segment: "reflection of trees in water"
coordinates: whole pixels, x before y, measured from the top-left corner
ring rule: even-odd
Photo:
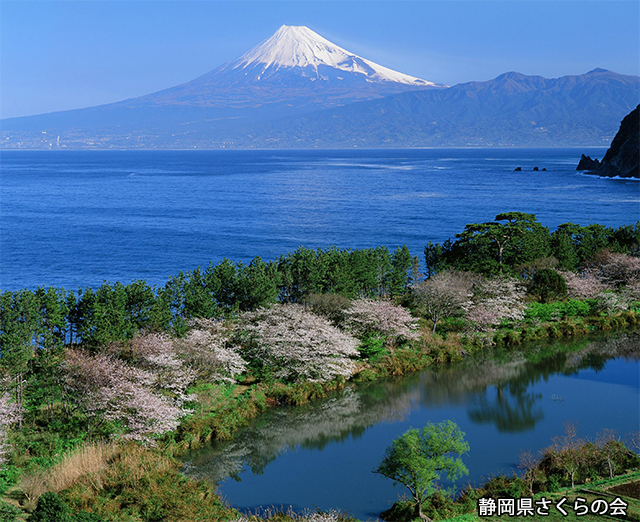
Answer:
[[[445,404],[469,404],[468,413],[470,420],[479,423],[493,423],[500,432],[517,432],[533,428],[545,415],[536,402],[543,397],[528,390],[536,383],[558,373],[571,374],[587,368],[597,371],[602,369],[608,359],[621,356],[637,359],[640,352],[640,332],[623,333],[594,340],[584,339],[572,342],[540,343],[528,352],[512,352],[507,363],[500,363],[488,358],[473,358],[462,364],[440,371],[424,372],[421,381],[421,403],[427,407]],[[531,358],[536,359],[536,353],[548,351],[559,344],[566,350],[530,363]],[[495,387],[495,392],[488,388]]]
[[[499,432],[516,432],[525,431],[534,427],[536,423],[544,418],[544,413],[540,407],[535,407],[536,400],[541,398],[541,394],[526,393],[526,389],[515,391],[508,385],[508,393],[504,393],[503,387],[498,385],[495,398],[490,398],[487,389],[477,395],[474,401],[468,408],[469,419],[478,424],[494,423]]]
[[[608,359],[616,357],[623,357],[627,359],[636,361],[640,359],[640,330],[633,332],[604,338],[596,342],[591,343],[583,350],[568,355],[564,371],[566,373],[574,373],[583,368],[589,368],[599,371],[603,369],[605,364]]]
[[[417,401],[427,407],[462,404],[468,405],[468,416],[475,423],[493,423],[500,432],[517,432],[533,428],[544,416],[539,402],[541,395],[528,391],[534,383],[558,373],[572,373],[585,368],[599,369],[608,358],[623,356],[637,359],[640,352],[640,331],[632,334],[620,334],[592,341],[587,338],[575,343],[561,342],[566,350],[544,358],[545,352],[553,353],[552,343],[540,343],[526,352],[487,353],[480,357],[469,358],[458,365],[434,371],[426,371],[405,378],[367,384],[346,390],[341,394],[305,406],[274,409],[256,420],[253,427],[243,431],[232,440],[192,454],[192,460],[184,471],[188,474],[197,472],[217,482],[228,477],[238,478],[245,464],[259,475],[269,463],[285,452],[296,448],[321,449],[329,444],[361,436],[369,427],[381,422],[396,422],[405,418]]]
[[[215,482],[231,477],[239,480],[239,475],[246,464],[254,474],[261,474],[266,466],[284,452],[300,447],[308,449],[323,449],[327,444],[361,436],[367,428],[378,423],[402,420],[410,410],[412,401],[417,399],[415,388],[407,390],[408,384],[388,382],[364,387],[358,390],[347,389],[339,395],[306,406],[278,408],[259,417],[254,426],[242,431],[231,441],[218,444],[211,448],[194,452],[190,462],[184,469],[185,474],[203,475]]]

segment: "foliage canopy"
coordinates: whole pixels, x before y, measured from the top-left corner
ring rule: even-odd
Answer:
[[[469,445],[464,439],[464,434],[454,422],[448,420],[437,424],[429,423],[422,430],[410,429],[397,439],[388,447],[380,464],[372,471],[393,480],[394,484],[402,484],[409,490],[415,503],[415,509],[416,515],[425,520],[430,520],[422,512],[422,506],[426,499],[435,493],[436,489],[435,483],[444,472],[448,480],[455,480],[464,474],[468,474],[468,470],[461,460],[461,456],[469,451]]]

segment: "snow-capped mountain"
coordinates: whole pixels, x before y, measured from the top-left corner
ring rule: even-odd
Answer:
[[[209,146],[226,146],[226,136],[240,132],[250,137],[255,125],[325,109],[410,91],[442,88],[446,86],[397,72],[356,55],[330,42],[307,27],[281,26],[276,33],[241,56],[189,82],[147,95],[101,106],[21,118],[3,119],[3,131],[9,131],[8,138],[2,141],[0,146],[34,147],[49,146],[48,135],[60,135],[64,148],[65,136],[70,146],[83,148],[105,143],[118,147],[172,146],[205,135]]]
[[[275,34],[243,55],[235,61],[227,65],[224,69],[240,70],[244,72],[251,71],[256,75],[252,77],[259,80],[286,68],[303,68],[310,79],[323,79],[321,71],[323,67],[329,67],[345,73],[353,73],[362,75],[372,82],[393,82],[418,87],[443,87],[435,83],[397,72],[356,55],[332,43],[305,26],[290,26],[282,25]]]
[[[330,42],[307,27],[282,25],[275,34],[236,59],[188,83],[133,100],[128,102],[159,105],[176,104],[185,106],[230,107],[236,108],[278,106],[289,112],[294,108],[324,108],[343,105],[355,101],[374,99],[388,95],[413,90],[447,87],[435,83],[394,71],[352,53]]]
[[[637,105],[640,79],[598,69],[583,75],[552,79],[508,73],[486,82],[474,82],[448,87],[388,69],[337,46],[306,27],[282,26],[275,34],[239,57],[189,82],[148,95],[111,104],[70,111],[2,120],[0,149],[58,148],[62,149],[247,148],[306,148],[462,146],[570,146],[609,145],[622,117]]]

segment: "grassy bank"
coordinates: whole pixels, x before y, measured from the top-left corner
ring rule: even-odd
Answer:
[[[555,492],[540,493],[531,497],[536,508],[543,498],[550,500],[548,514],[543,519],[552,522],[576,522],[580,521],[599,522],[606,520],[614,520],[635,521],[640,520],[640,472],[635,471],[610,479],[603,479],[573,488],[564,488]],[[509,520],[516,522],[535,520],[535,516],[522,517],[505,515],[495,516],[479,516],[477,509],[472,512],[440,519],[447,522],[465,522],[490,521],[495,522]],[[602,513],[584,512],[584,505],[591,507],[596,500],[605,500],[609,504],[617,498],[621,499],[627,505],[624,509],[625,514],[620,514],[613,516]],[[554,506],[559,505],[567,514],[565,515]]]

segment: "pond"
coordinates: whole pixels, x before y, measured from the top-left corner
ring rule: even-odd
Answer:
[[[623,437],[640,429],[640,334],[639,330],[553,343],[539,343],[520,350],[492,350],[446,368],[425,371],[407,377],[351,387],[327,399],[301,407],[276,408],[261,416],[232,440],[192,452],[186,456],[183,472],[190,476],[204,476],[219,485],[219,492],[234,508],[255,512],[271,506],[297,511],[339,509],[363,520],[376,518],[405,492],[388,479],[372,473],[388,445],[406,430],[449,419],[457,423],[465,434],[471,450],[463,459],[470,473],[455,484],[460,488],[469,483],[479,485],[494,474],[516,471],[520,451],[527,449],[536,451],[549,446],[553,437],[563,435],[563,424],[568,421],[577,423],[579,437],[592,438],[603,428],[614,428]]]

